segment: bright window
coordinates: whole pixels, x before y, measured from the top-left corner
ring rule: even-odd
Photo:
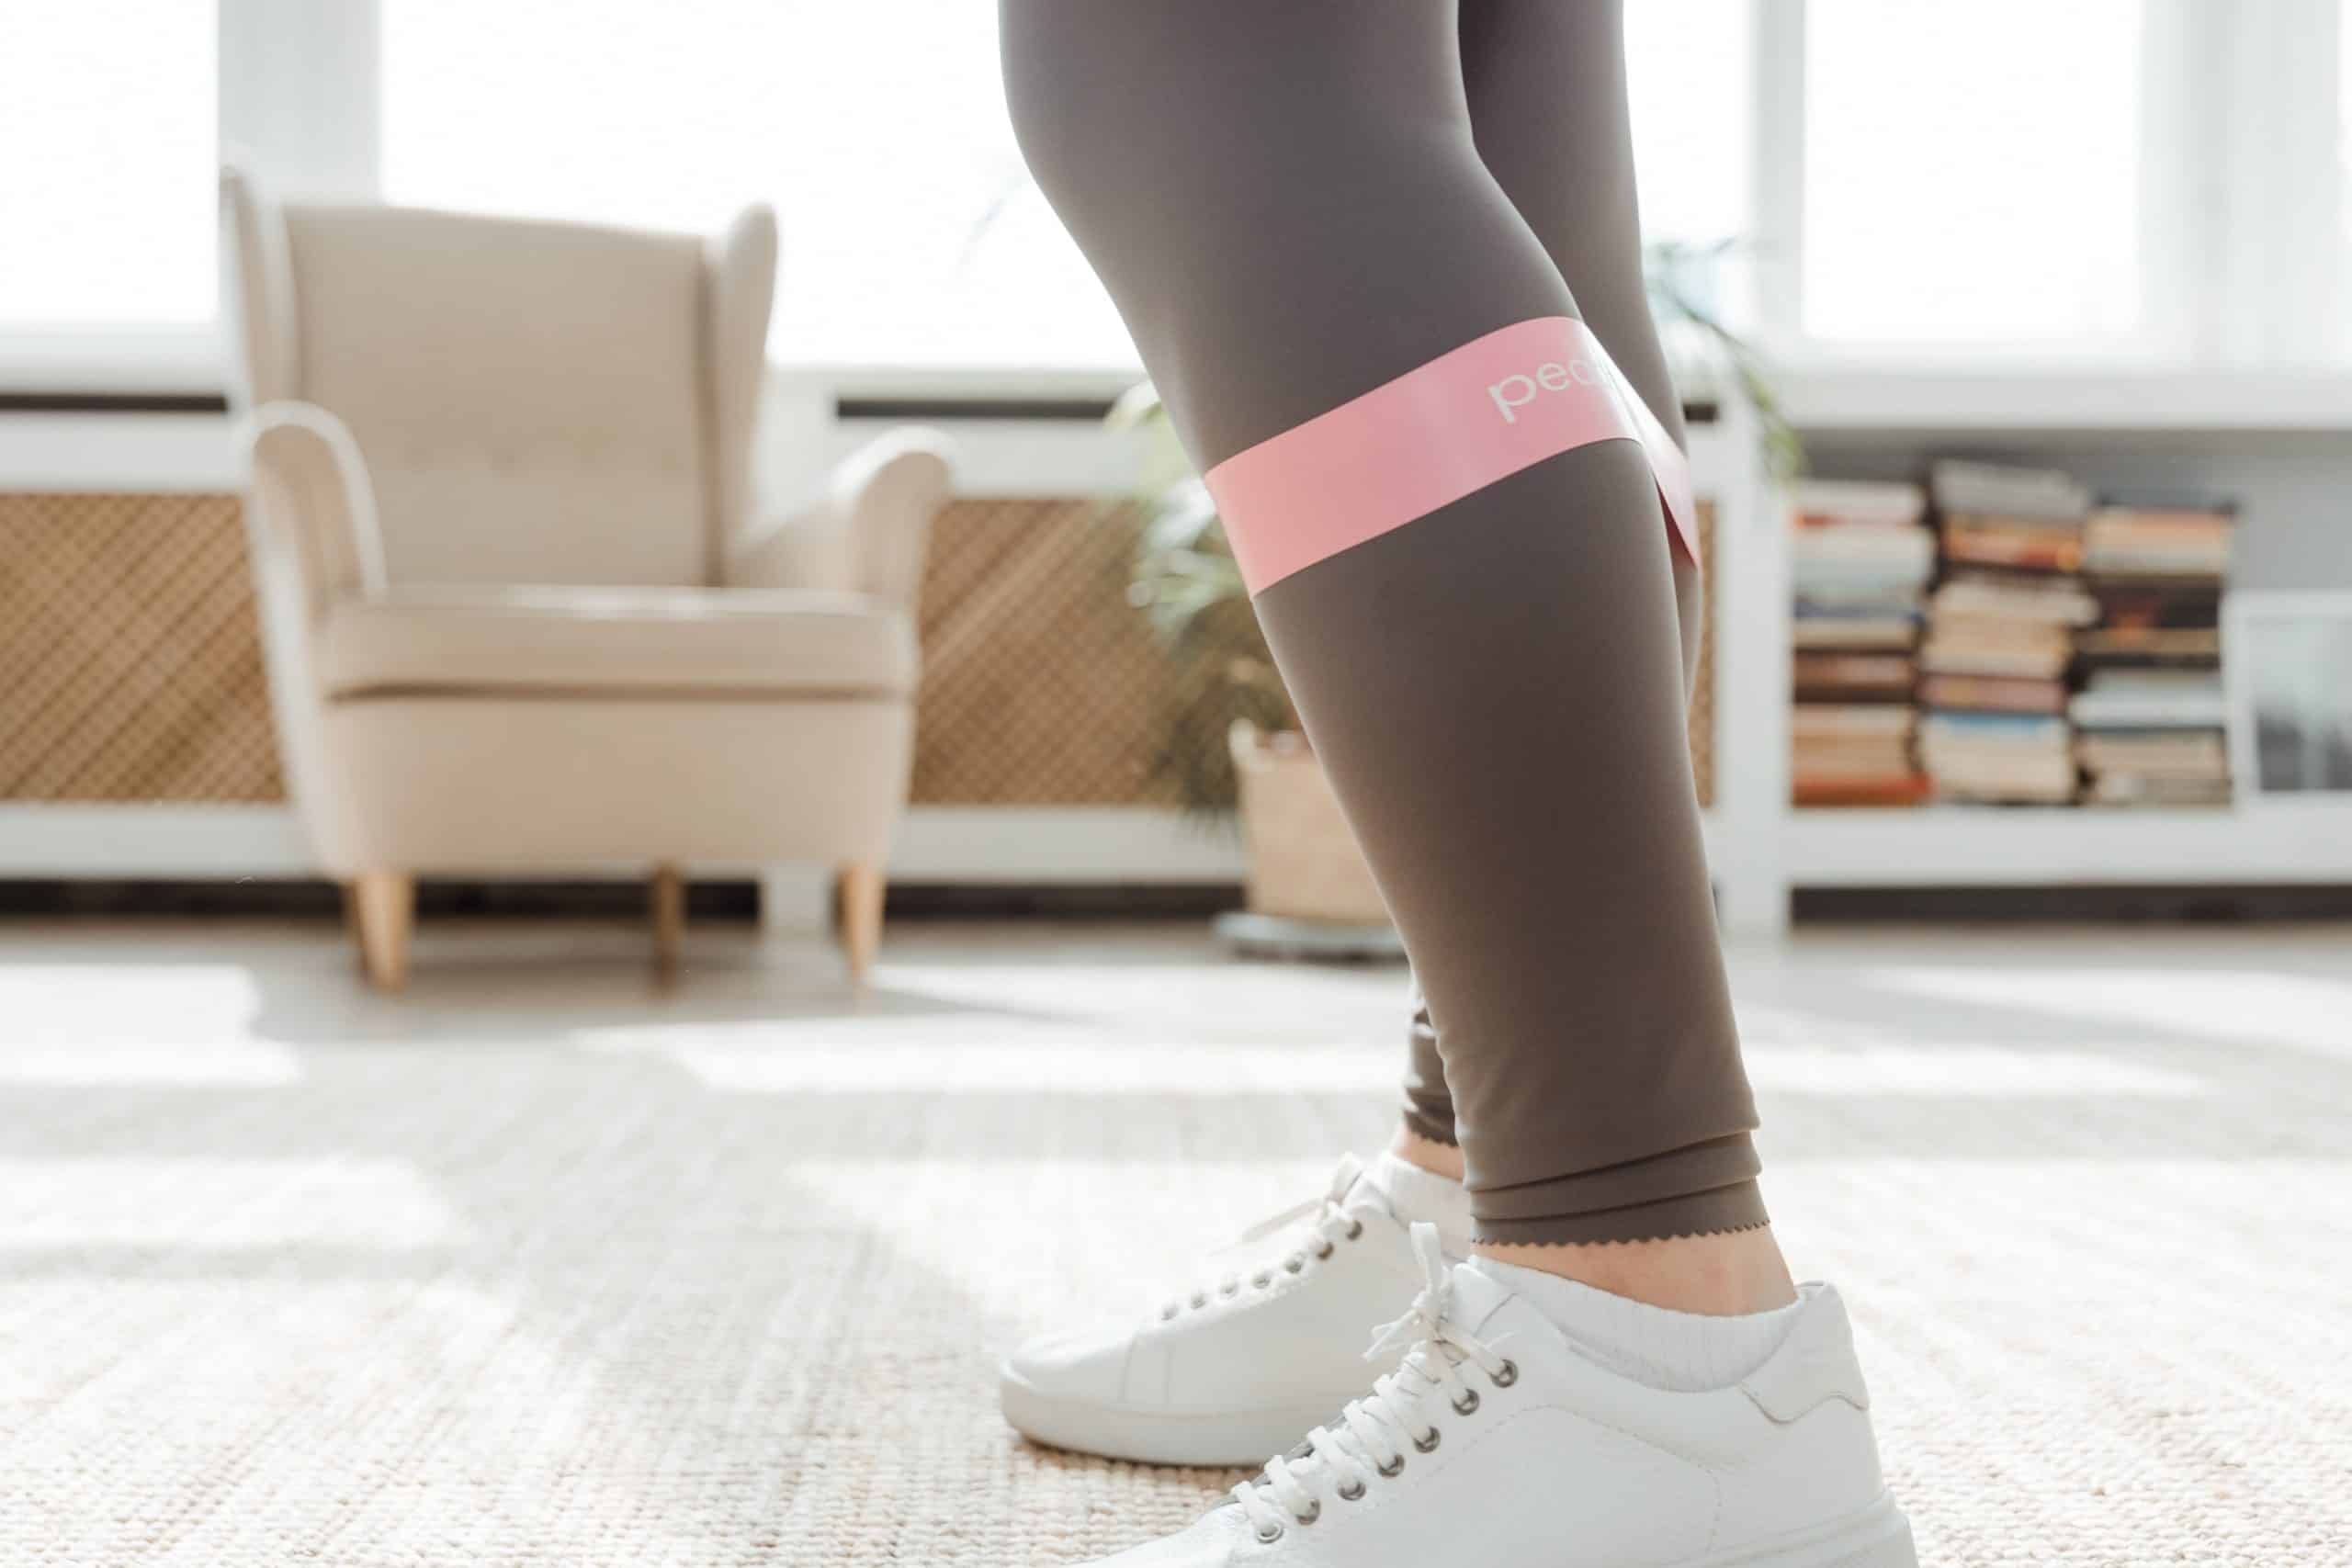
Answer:
[[[59,333],[93,328],[183,327],[209,321],[216,308],[216,21],[212,0],[50,0],[9,6],[0,34],[0,333]]]
[[[382,0],[383,193],[390,201],[710,230],[752,198],[775,204],[783,238],[773,352],[791,361],[863,365],[1132,367],[1135,354],[1110,303],[1024,172],[1003,112],[994,6],[980,0],[859,0],[855,5],[749,0]],[[1645,0],[1635,9],[1636,94],[1648,228],[1653,235],[1710,240],[1738,231],[1746,202],[1746,0]]]
[[[782,252],[773,348],[781,358],[830,364],[1127,366],[1134,354],[1111,306],[1026,175],[1003,111],[993,6],[978,0],[858,0],[854,4],[728,0],[382,0],[384,192],[388,199],[714,231],[748,200],[765,199],[778,209]]]
[[[2337,82],[2337,143],[2338,211],[2343,250],[2347,260],[2352,262],[2352,0],[2346,0],[2338,18]]]
[[[1745,238],[1754,227],[1749,205],[1752,132],[1751,6],[1747,0],[1634,0],[1625,12],[1629,87],[1645,239],[1701,243]]]
[[[135,369],[151,352],[209,366],[220,48],[230,48],[233,139],[279,189],[714,231],[750,200],[776,206],[785,240],[773,352],[792,362],[909,368],[1132,368],[1133,351],[1111,305],[1024,173],[1005,119],[989,0],[0,0],[0,376],[40,385],[44,366]],[[1968,6],[1826,0],[1628,0],[1631,88],[1646,236],[1700,243],[1770,232],[1796,265],[1759,272],[1756,307],[1792,344],[1926,362],[1984,354],[2174,355],[2283,363],[2352,347],[2352,0],[2221,7],[2120,0],[1982,0]],[[1805,152],[1787,181],[1751,189],[1758,130]],[[1758,62],[1757,16],[1770,21],[1775,48]]]
[[[2144,325],[2140,276],[2141,0],[1975,0],[1970,4],[1890,4],[1885,0],[1809,0],[1806,8],[1804,224],[1802,322],[1807,336],[1851,344],[2067,344],[2128,339]]]

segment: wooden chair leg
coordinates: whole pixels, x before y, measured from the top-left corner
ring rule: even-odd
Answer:
[[[413,878],[397,872],[363,872],[351,885],[351,899],[366,976],[377,989],[395,993],[403,987],[408,975],[409,949],[414,909]]]
[[[871,864],[858,864],[842,867],[840,873],[840,902],[842,944],[853,983],[863,988],[877,953],[883,919],[886,884],[882,867]]]
[[[685,916],[685,877],[680,866],[665,863],[653,869],[650,888],[657,973],[664,984],[675,979],[679,964]]]
[[[342,897],[343,925],[352,943],[351,953],[355,970],[364,980],[368,974],[368,951],[365,940],[356,882],[347,880],[339,884]]]

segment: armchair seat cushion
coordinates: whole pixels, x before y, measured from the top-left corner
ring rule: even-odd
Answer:
[[[908,617],[865,595],[735,589],[447,586],[403,588],[334,604],[318,629],[317,665],[323,690],[333,699],[396,694],[534,694],[829,696],[904,695],[913,690],[919,657]]]

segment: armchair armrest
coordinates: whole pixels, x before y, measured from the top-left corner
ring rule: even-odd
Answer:
[[[282,400],[261,405],[246,420],[243,436],[251,459],[254,548],[277,558],[257,560],[266,581],[277,574],[270,568],[290,568],[311,620],[339,598],[372,596],[384,591],[386,576],[373,491],[360,452],[347,426],[331,412],[307,402]]]
[[[890,433],[866,445],[836,467],[823,494],[800,510],[752,525],[740,535],[726,555],[725,574],[729,585],[767,588],[828,588],[867,593],[912,615],[916,606],[932,522],[952,493],[951,444],[935,431],[911,428]]]

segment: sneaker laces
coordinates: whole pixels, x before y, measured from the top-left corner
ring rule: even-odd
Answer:
[[[1351,1155],[1340,1158],[1324,1194],[1266,1219],[1247,1230],[1229,1250],[1245,1248],[1295,1226],[1299,1245],[1290,1252],[1264,1260],[1249,1277],[1253,1287],[1265,1290],[1272,1285],[1276,1270],[1297,1276],[1313,1261],[1328,1258],[1340,1242],[1354,1239],[1363,1232],[1363,1220],[1343,1205],[1363,1174],[1363,1167]],[[1159,1315],[1163,1322],[1176,1317],[1187,1304],[1196,1310],[1207,1306],[1213,1295],[1229,1298],[1239,1293],[1243,1276],[1238,1270],[1211,1280],[1164,1303]]]
[[[1302,1447],[1271,1460],[1260,1474],[1235,1486],[1233,1494],[1261,1542],[1272,1542],[1292,1525],[1311,1525],[1322,1511],[1317,1483],[1328,1480],[1340,1500],[1362,1498],[1374,1478],[1392,1479],[1406,1466],[1408,1447],[1424,1454],[1437,1448],[1440,1434],[1431,1402],[1442,1394],[1455,1414],[1465,1416],[1477,1409],[1481,1398],[1461,1375],[1464,1365],[1475,1365],[1499,1389],[1517,1381],[1516,1365],[1469,1333],[1453,1315],[1453,1277],[1435,1226],[1420,1222],[1410,1226],[1411,1244],[1421,1267],[1425,1285],[1405,1315],[1377,1330],[1365,1359],[1377,1361],[1401,1347],[1408,1347],[1396,1370],[1375,1380],[1370,1393],[1345,1405],[1335,1423],[1312,1429]]]

